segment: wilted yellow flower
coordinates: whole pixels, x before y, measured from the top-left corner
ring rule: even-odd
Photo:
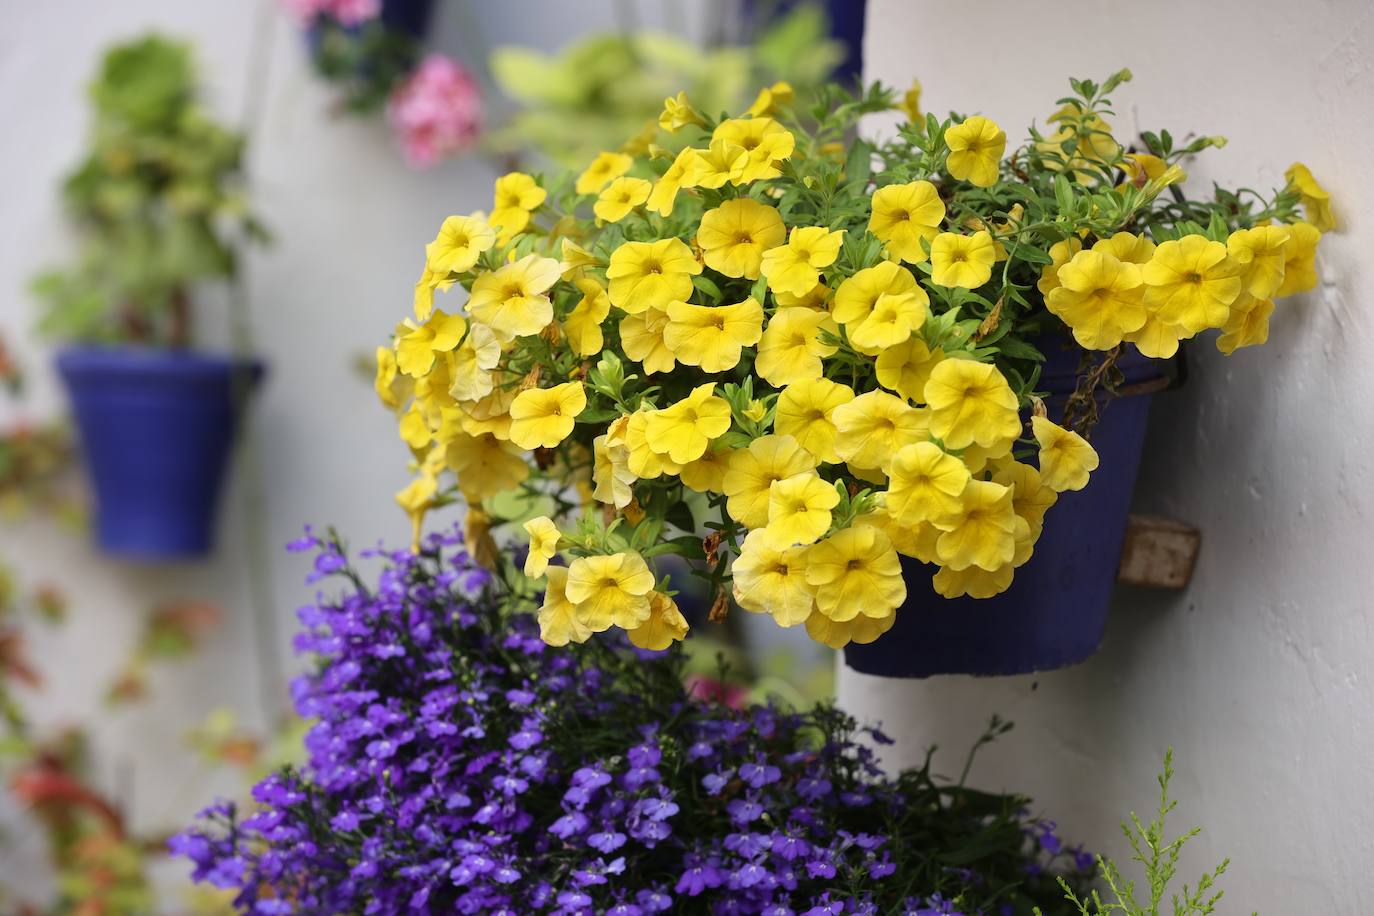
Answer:
[[[911,292],[894,294],[889,292],[879,296],[868,316],[858,323],[850,327],[849,336],[856,349],[866,353],[879,352],[903,345],[924,322],[927,316],[929,299],[925,291],[919,288]]]
[[[780,547],[813,544],[831,525],[831,510],[839,503],[840,497],[833,484],[826,482],[813,470],[771,483],[769,494],[767,533],[773,544]]]
[[[628,172],[633,164],[633,158],[627,154],[612,152],[602,152],[593,161],[576,179],[575,188],[576,193],[582,195],[595,194],[612,181]]]
[[[824,378],[817,377],[788,384],[781,392],[775,406],[774,429],[777,434],[793,438],[818,461],[837,464],[842,460],[835,449],[837,430],[833,418],[836,408],[854,399],[854,392],[850,387]]]
[[[553,320],[553,306],[546,292],[560,279],[561,269],[558,261],[531,253],[517,261],[504,265],[495,271],[480,275],[474,282],[467,308],[472,316],[490,327],[502,341],[538,333]]]
[[[651,308],[663,310],[673,301],[686,301],[692,294],[692,276],[700,273],[702,268],[687,245],[679,238],[672,237],[652,242],[625,241],[612,253],[606,275],[609,281],[609,294],[612,304],[633,315]]]
[[[681,91],[674,97],[665,98],[663,111],[659,116],[658,123],[661,128],[673,134],[687,125],[704,123],[702,117],[691,105],[685,91]]]
[[[599,195],[593,209],[595,216],[607,222],[618,222],[648,200],[652,187],[651,183],[645,179],[630,177],[620,177],[611,182]]]
[[[761,89],[746,113],[756,118],[760,118],[775,113],[778,106],[790,105],[794,100],[795,92],[791,84],[785,81],[777,81],[772,86]]]
[[[665,343],[664,336],[669,321],[666,311],[654,308],[626,316],[620,323],[621,345],[627,357],[641,363],[646,375],[671,371],[676,364],[674,355]]]
[[[875,361],[876,376],[880,385],[918,404],[925,403],[924,391],[932,370],[946,356],[940,348],[930,349],[922,337],[913,334],[907,341],[901,344],[883,349]]]
[[[573,604],[567,599],[566,588],[569,571],[567,567],[555,566],[548,568],[544,601],[537,614],[541,638],[546,644],[557,647],[586,641],[593,632],[579,620]]]
[[[923,179],[906,184],[884,186],[873,193],[871,200],[872,211],[868,228],[873,235],[887,243],[888,250],[901,260],[913,263],[924,262],[928,256],[922,242],[928,242],[935,237],[945,216],[945,206],[933,184]]]
[[[463,342],[454,352],[453,364],[450,370],[449,394],[457,401],[477,401],[491,393],[495,380],[493,373],[500,359],[501,347],[493,331],[485,325],[474,322]]]
[[[819,271],[833,264],[843,242],[844,230],[829,231],[822,226],[793,227],[786,244],[764,251],[761,269],[771,289],[800,296],[810,292],[820,280]]]
[[[526,576],[537,577],[543,576],[549,567],[549,561],[556,553],[561,534],[552,520],[546,516],[540,516],[523,523],[523,528],[529,537],[529,549],[523,569]]]
[[[650,414],[646,422],[647,441],[650,448],[659,455],[666,455],[674,462],[680,464],[695,461],[703,455],[712,440],[722,435],[729,429],[731,420],[729,403],[714,394],[715,383],[706,383],[695,388],[686,398]]]
[[[650,613],[647,619],[636,627],[628,631],[628,637],[631,643],[640,649],[658,651],[666,649],[674,642],[685,638],[689,629],[688,623],[671,597],[656,590],[649,594]]]
[[[920,122],[924,120],[924,115],[921,109],[920,103],[922,92],[922,85],[918,79],[913,79],[912,83],[904,93],[896,108],[906,114],[908,122]]]
[[[1015,549],[1014,535],[1017,518],[1012,506],[1012,488],[990,481],[970,480],[961,495],[958,510],[944,517],[939,526],[942,530],[936,546],[940,564],[959,571],[973,564],[991,572],[1012,561]]]
[[[1283,283],[1288,246],[1292,233],[1287,226],[1270,225],[1234,231],[1227,239],[1228,254],[1242,265],[1241,279],[1243,293],[1262,299],[1273,295]]]
[[[441,274],[433,272],[426,266],[423,270],[420,278],[414,286],[413,303],[413,308],[416,320],[423,322],[429,318],[433,310],[436,291],[443,291],[452,287],[454,281],[448,278],[448,274]]]
[[[668,321],[663,340],[678,362],[699,367],[706,372],[720,372],[732,368],[739,362],[742,348],[757,343],[762,335],[763,311],[758,302],[751,297],[737,304],[720,306],[705,306],[673,301],[667,308]]]
[[[574,612],[579,622],[594,632],[601,632],[613,625],[630,631],[648,619],[651,612],[649,594],[654,588],[654,577],[641,555],[632,551],[612,554],[576,558],[569,566],[565,595],[575,606]]]
[[[1329,193],[1316,181],[1308,167],[1301,163],[1293,163],[1285,173],[1287,179],[1299,192],[1307,219],[1319,232],[1327,232],[1336,228],[1336,222],[1332,212]]]
[[[1064,428],[1042,416],[1034,416],[1031,421],[1033,434],[1039,445],[1039,468],[1042,482],[1057,492],[1080,490],[1087,485],[1090,473],[1098,467],[1099,458],[1092,446],[1077,433]]]
[[[1262,344],[1267,341],[1269,332],[1269,319],[1274,309],[1274,303],[1268,299],[1262,299],[1243,293],[1234,304],[1229,318],[1216,342],[1219,351],[1228,355],[1240,348]]]
[[[737,449],[731,453],[730,465],[721,484],[727,499],[727,511],[731,517],[747,528],[762,529],[768,524],[770,486],[775,482],[815,469],[816,461],[793,437],[785,435],[767,435],[754,440],[747,448]]]
[[[989,281],[996,258],[996,252],[989,232],[979,231],[967,236],[948,232],[937,234],[931,243],[930,259],[932,268],[931,281],[943,286],[976,289]]]
[[[1006,134],[995,122],[980,116],[972,116],[961,123],[950,127],[944,133],[945,142],[949,149],[946,166],[951,176],[959,180],[966,180],[978,187],[988,187],[996,183],[1000,161],[1006,146]]]
[[[450,441],[446,447],[445,460],[449,468],[454,471],[460,488],[470,501],[476,503],[517,486],[528,477],[530,470],[518,446],[487,433],[475,436],[461,434]]]
[[[808,636],[815,641],[834,649],[840,649],[852,642],[858,644],[870,644],[890,629],[895,621],[896,611],[894,609],[882,617],[873,617],[861,615],[847,621],[836,621],[817,610],[807,618],[805,625]]]
[[[547,388],[531,388],[519,393],[511,404],[510,413],[512,421],[510,433],[512,442],[524,449],[550,448],[559,444],[570,435],[575,424],[575,417],[587,407],[586,395],[581,381],[573,381]]]
[[[610,302],[606,290],[593,278],[587,277],[573,281],[574,285],[584,294],[565,320],[563,326],[573,353],[585,357],[599,353],[605,343],[601,324],[609,315]]]
[[[1017,399],[1001,372],[992,364],[963,359],[945,359],[933,368],[925,389],[926,401],[931,410],[929,422],[930,432],[942,440],[947,448],[963,449],[973,444],[988,447],[1019,435],[1021,427],[1017,409]]]
[[[724,477],[729,467],[733,448],[717,443],[712,443],[700,457],[682,466],[678,476],[684,486],[696,492],[723,494]]]
[[[1197,234],[1159,244],[1150,261],[1140,271],[1145,285],[1144,300],[1146,307],[1156,312],[1161,321],[1180,326],[1190,334],[1207,328],[1223,326],[1229,316],[1230,307],[1242,290],[1241,264],[1228,256],[1227,246]]]
[[[412,548],[418,551],[421,532],[425,515],[433,506],[433,499],[437,492],[437,481],[432,475],[422,474],[395,495],[396,502],[405,511],[412,523]]]
[[[547,199],[547,192],[538,186],[532,176],[519,172],[512,172],[498,178],[495,183],[493,208],[488,220],[490,225],[499,229],[497,242],[504,245],[516,235],[525,230],[531,220],[531,213]]]
[[[1046,298],[1046,307],[1071,328],[1076,341],[1086,349],[1106,350],[1117,346],[1126,334],[1140,329],[1146,323],[1147,311],[1143,303],[1141,270],[1136,264],[1120,260],[1115,255],[1094,249],[1079,252],[1058,271],[1059,285]]]
[[[1043,267],[1040,278],[1037,283],[1037,289],[1046,296],[1059,285],[1058,274],[1059,270],[1083,247],[1080,239],[1073,237],[1055,243],[1050,247],[1048,254],[1052,259],[1052,263]]]
[[[871,526],[854,526],[836,532],[810,548],[807,554],[806,580],[815,590],[817,610],[835,622],[849,621],[861,615],[880,619],[893,612],[906,599],[906,589],[898,556],[887,537],[881,530]]]
[[[1290,239],[1287,248],[1283,282],[1273,295],[1278,298],[1314,289],[1318,279],[1315,267],[1315,256],[1321,233],[1316,227],[1309,223],[1300,221],[1289,225]]]
[[[781,245],[786,237],[786,230],[777,209],[749,198],[736,198],[725,201],[718,207],[703,214],[697,234],[697,243],[701,247],[704,261],[707,266],[729,277],[759,279],[763,252]]]
[[[720,140],[743,149],[748,157],[740,169],[739,177],[730,179],[738,184],[780,176],[779,162],[791,157],[795,148],[795,140],[791,132],[770,117],[755,117],[747,119],[729,119],[720,123],[712,134],[713,143]]]
[[[468,216],[455,215],[445,219],[435,239],[426,246],[427,269],[445,277],[452,272],[462,273],[472,268],[482,253],[488,250],[495,244],[496,234],[483,218],[475,214]]]
[[[790,627],[808,620],[815,606],[813,590],[806,580],[806,548],[776,546],[763,530],[754,530],[744,539],[739,556],[734,560],[731,568],[736,602],[747,611],[770,614],[780,626]]]
[[[819,377],[822,373],[822,359],[838,351],[835,345],[822,342],[820,338],[822,329],[834,332],[835,326],[828,313],[806,308],[778,308],[760,338],[754,369],[768,383],[779,388],[798,382]]]
[[[398,368],[407,375],[417,379],[429,373],[434,364],[437,353],[450,351],[457,347],[466,330],[466,323],[461,316],[447,314],[441,310],[437,310],[419,327],[407,323],[408,331],[396,340],[396,359]]]
[[[697,150],[686,148],[679,152],[665,173],[654,182],[652,190],[646,204],[647,208],[665,217],[671,215],[678,193],[688,181],[689,177],[697,168]]]
[[[947,454],[932,442],[919,442],[902,447],[896,452],[888,468],[889,481],[886,502],[887,511],[894,520],[904,526],[915,526],[921,523],[938,523],[948,516],[958,514],[962,505],[961,496],[970,479],[969,471],[958,458]]]

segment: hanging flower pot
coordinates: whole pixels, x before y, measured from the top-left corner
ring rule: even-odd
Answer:
[[[72,347],[61,352],[56,361],[69,393],[95,493],[97,542],[111,554],[144,559],[174,559],[205,555],[212,546],[218,501],[241,410],[264,373],[260,362],[235,362],[227,358],[180,351],[137,348]]]

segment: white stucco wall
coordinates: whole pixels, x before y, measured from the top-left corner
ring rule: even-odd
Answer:
[[[1099,78],[1128,65],[1136,79],[1116,93],[1119,137],[1141,128],[1225,135],[1231,144],[1192,163],[1190,187],[1205,189],[1211,180],[1269,188],[1295,158],[1306,162],[1334,194],[1342,227],[1321,244],[1319,289],[1278,304],[1268,346],[1224,358],[1207,344],[1193,348],[1191,384],[1156,400],[1137,506],[1193,522],[1205,537],[1194,581],[1185,594],[1120,590],[1102,653],[1077,669],[999,680],[947,677],[921,682],[886,681],[844,672],[841,704],[863,717],[881,719],[898,742],[888,759],[915,762],[928,744],[939,743],[944,771],[952,773],[991,712],[1016,720],[1016,732],[986,751],[974,771],[975,783],[1029,792],[1070,836],[1119,855],[1124,847],[1116,824],[1127,807],[1148,810],[1156,793],[1153,778],[1167,745],[1177,749],[1180,827],[1205,826],[1187,862],[1200,867],[1230,855],[1223,912],[1367,914],[1374,911],[1374,893],[1364,875],[1374,847],[1374,553],[1368,532],[1374,515],[1374,364],[1366,346],[1374,327],[1374,274],[1367,255],[1374,242],[1374,8],[1359,0],[1296,4],[1255,0],[1010,4],[870,0],[866,46],[867,76],[903,87],[919,75],[927,110],[983,113],[1004,125],[1014,142],[1031,118],[1044,119],[1072,76]]]

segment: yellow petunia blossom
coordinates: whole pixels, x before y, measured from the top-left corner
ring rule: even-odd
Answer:
[[[1037,282],[1037,288],[1042,294],[1047,296],[1059,285],[1058,272],[1083,247],[1081,240],[1075,237],[1059,241],[1050,246],[1048,253],[1052,259],[1052,263],[1043,267],[1040,278]]]
[[[903,447],[895,453],[888,468],[889,479],[886,503],[888,513],[898,524],[913,527],[922,523],[940,524],[946,517],[958,514],[962,505],[961,496],[970,479],[969,471],[959,458],[946,454],[932,442],[918,442]]]
[[[933,368],[925,389],[925,399],[930,408],[929,430],[951,449],[963,449],[974,444],[986,447],[1019,436],[1021,428],[1016,396],[1001,373],[991,364],[964,359],[945,359]]]
[[[1234,231],[1228,238],[1226,243],[1228,254],[1235,260],[1243,265],[1241,275],[1243,293],[1262,299],[1272,296],[1283,283],[1287,258],[1287,251],[1292,234],[1287,226],[1270,225]]]
[[[1179,326],[1190,333],[1224,325],[1229,316],[1230,307],[1242,290],[1241,264],[1229,256],[1226,245],[1196,234],[1159,244],[1150,261],[1140,271],[1145,286],[1144,305],[1155,312],[1162,321]]]
[[[923,88],[921,82],[914,78],[911,84],[904,92],[896,108],[905,114],[909,122],[916,123],[923,121],[924,117],[920,104]]]
[[[949,232],[939,233],[931,243],[930,259],[932,268],[931,281],[942,286],[976,289],[989,281],[996,258],[996,253],[990,233],[984,230],[967,236]]]
[[[834,333],[835,324],[827,313],[806,308],[778,308],[760,337],[754,369],[759,375],[770,384],[778,388],[822,376],[822,359],[837,353],[837,345],[821,342],[822,329]]]
[[[1006,591],[1011,585],[1014,575],[1014,567],[1010,562],[993,571],[988,571],[974,565],[957,570],[948,566],[940,568],[932,578],[933,589],[937,594],[950,599],[966,596],[977,599],[987,599]]]
[[[806,549],[799,547],[777,547],[763,530],[754,530],[744,539],[739,556],[734,560],[731,568],[734,596],[738,605],[749,612],[770,614],[780,626],[789,627],[802,623],[810,617],[815,607],[814,593],[806,578]]]
[[[870,525],[877,528],[887,535],[893,546],[900,554],[911,557],[925,563],[937,563],[935,545],[941,531],[930,524],[904,525],[894,519],[885,504],[886,494],[879,494],[879,504],[874,510],[856,518],[854,525]]]
[[[640,363],[647,375],[671,371],[676,363],[674,355],[665,343],[664,336],[668,323],[667,312],[657,309],[650,309],[640,313],[626,316],[620,323],[621,344],[626,356]]]
[[[1232,307],[1231,315],[1216,342],[1219,351],[1229,356],[1237,349],[1267,343],[1269,331],[1269,320],[1274,308],[1273,300],[1257,298],[1247,294],[1243,294]]]
[[[679,91],[676,96],[665,98],[663,112],[659,115],[658,124],[663,130],[674,133],[689,125],[703,123],[703,117],[692,107],[685,91]]]
[[[669,406],[653,412],[646,421],[647,442],[651,450],[660,455],[666,455],[676,464],[684,464],[701,458],[712,440],[722,435],[731,427],[731,412],[728,402],[714,394],[715,383],[707,383],[698,386],[685,398]]]
[[[588,268],[604,267],[605,265],[598,256],[584,248],[568,238],[562,238],[560,242],[562,279],[572,281],[583,278]]]
[[[593,278],[587,277],[573,281],[577,289],[582,293],[582,297],[564,321],[563,328],[573,352],[582,357],[592,356],[600,352],[605,344],[601,324],[609,315],[610,303],[606,290]]]
[[[490,327],[500,340],[506,341],[538,333],[553,320],[553,307],[547,293],[559,279],[562,271],[558,261],[531,253],[520,260],[504,265],[495,271],[483,274],[474,282],[467,308],[472,316]]]
[[[648,425],[657,411],[646,408],[642,408],[629,416],[624,429],[624,444],[628,451],[627,464],[631,472],[639,479],[654,479],[666,473],[672,475],[678,474],[682,466],[675,462],[668,456],[654,450],[651,444]]]
[[[431,475],[423,473],[395,495],[395,501],[406,513],[412,523],[412,549],[418,551],[424,518],[427,513],[433,506],[433,501],[437,491],[437,480]]]
[[[623,219],[649,199],[653,184],[644,179],[632,177],[620,177],[611,182],[599,195],[593,209],[595,216],[604,221],[614,223]]]
[[[573,381],[547,388],[531,388],[519,393],[511,404],[510,415],[512,420],[510,434],[512,442],[524,449],[549,448],[556,446],[570,435],[575,425],[575,419],[587,406],[585,391],[580,381]]]
[[[618,441],[610,432],[597,437],[593,443],[593,499],[619,509],[628,506],[633,498],[632,487],[637,477],[629,467],[629,450],[622,437]],[[617,421],[622,427],[628,424],[628,417]]]
[[[615,625],[630,631],[649,618],[651,611],[649,595],[654,587],[654,576],[639,553],[621,552],[616,554],[581,557],[573,560],[568,569],[566,588],[567,599],[574,604],[574,613],[581,624],[594,632],[601,632]]]
[[[1331,209],[1330,195],[1316,180],[1308,167],[1301,163],[1293,163],[1285,173],[1285,177],[1292,186],[1298,190],[1307,219],[1319,232],[1327,232],[1336,228],[1336,222]]]
[[[724,494],[723,481],[730,464],[733,449],[719,443],[712,443],[700,457],[682,466],[678,477],[687,488],[699,493]]]
[[[1124,339],[1134,344],[1143,356],[1158,359],[1165,359],[1173,357],[1177,351],[1181,340],[1191,337],[1192,334],[1180,326],[1163,321],[1156,312],[1147,309],[1146,322],[1141,328],[1125,335]]]
[[[877,469],[886,468],[898,450],[905,446],[925,439],[928,435],[927,423],[922,413],[902,399],[881,390],[874,390],[860,395],[835,408],[832,416],[837,432],[835,449],[840,458],[857,467]]]
[[[470,501],[476,503],[516,487],[528,477],[530,470],[518,446],[487,433],[475,436],[463,434],[450,441],[445,449],[445,463],[455,473],[460,488]]]
[[[673,301],[686,301],[692,295],[692,276],[700,273],[702,268],[689,247],[679,238],[672,237],[652,242],[625,241],[612,253],[606,275],[609,281],[609,295],[612,304],[631,315],[653,308],[663,310]]]
[[[854,399],[854,392],[849,386],[824,378],[817,377],[791,383],[781,391],[775,406],[774,429],[777,434],[793,438],[818,461],[838,464],[841,460],[835,445],[838,432],[833,419],[835,410]]]
[[[529,538],[529,548],[523,569],[526,576],[537,578],[544,575],[549,566],[549,561],[556,553],[561,534],[552,520],[546,516],[540,516],[525,522],[522,526]]]
[[[820,280],[819,271],[834,264],[843,241],[844,230],[829,231],[822,226],[793,227],[789,235],[787,243],[764,252],[761,265],[762,274],[767,278],[769,289],[800,296],[810,292]]]
[[[683,640],[688,633],[689,625],[676,603],[670,596],[656,590],[650,593],[649,598],[650,613],[647,619],[636,627],[628,631],[628,638],[632,644],[640,649],[658,651],[667,649],[673,642]]]
[[[425,267],[420,278],[415,284],[412,303],[415,319],[422,322],[428,320],[433,310],[435,295],[437,291],[445,291],[452,287],[455,281],[449,279],[447,274],[436,273]]]
[[[374,378],[374,389],[383,405],[394,411],[399,411],[413,392],[413,380],[399,372],[395,352],[391,347],[379,346],[376,350],[377,369]]]
[[[1111,253],[1094,249],[1081,251],[1059,270],[1060,285],[1046,297],[1046,307],[1070,327],[1077,342],[1086,349],[1107,350],[1119,345],[1126,334],[1140,329],[1147,321],[1147,311],[1144,305],[1141,270],[1136,264],[1121,260]]]
[[[781,174],[779,163],[791,157],[795,148],[795,139],[789,130],[768,116],[743,119],[729,119],[720,123],[714,131],[712,137],[713,141],[722,140],[728,144],[742,148],[746,154],[746,160],[737,179],[732,179],[733,183],[742,184],[777,177]]]
[[[823,283],[819,283],[806,294],[799,296],[788,293],[775,292],[775,300],[778,308],[806,308],[818,310],[826,310],[831,290]]]
[[[1121,231],[1114,234],[1110,237],[1095,242],[1091,250],[1097,252],[1109,254],[1124,262],[1140,265],[1148,264],[1157,246],[1148,236]]]
[[[782,245],[786,237],[786,230],[777,209],[749,198],[734,198],[703,214],[697,233],[697,242],[701,249],[705,265],[728,277],[758,280],[764,251]]]
[[[664,342],[677,361],[686,365],[699,366],[704,372],[721,372],[734,367],[740,360],[742,348],[756,344],[762,336],[763,310],[757,301],[750,297],[734,305],[705,306],[673,301],[667,308],[668,322],[664,332]]]
[[[576,179],[575,190],[578,195],[595,194],[612,181],[628,172],[633,164],[633,158],[627,154],[612,152],[601,152],[592,162]]]
[[[1180,168],[1170,175],[1170,166],[1161,158],[1150,154],[1138,153],[1126,153],[1121,164],[1126,177],[1125,185],[1144,188],[1149,181],[1167,180],[1168,184],[1180,183],[1186,179],[1186,174]]]
[[[960,571],[972,565],[988,571],[993,571],[1011,562],[1015,551],[1015,531],[1018,518],[1013,509],[1011,488],[991,481],[970,480],[961,495],[958,510],[945,517],[939,526],[942,530],[935,546],[940,564]]]
[[[937,347],[933,351],[919,335],[912,335],[905,343],[886,348],[877,356],[875,363],[876,376],[880,385],[917,404],[925,402],[925,387],[931,372],[945,357],[943,350]]]
[[[488,219],[490,225],[500,230],[497,237],[497,243],[502,245],[527,228],[533,211],[543,204],[547,197],[547,192],[537,184],[532,176],[519,172],[512,172],[498,178],[495,182],[493,208]]]
[[[850,620],[842,622],[836,621],[818,611],[806,619],[805,627],[809,637],[813,640],[834,649],[841,649],[852,642],[858,644],[869,644],[891,629],[895,621],[896,613],[895,609],[881,617],[872,617],[861,615]]]
[[[789,105],[794,101],[795,91],[792,85],[786,81],[777,81],[773,85],[761,89],[746,113],[756,118],[767,116],[774,114],[779,106]]]
[[[840,283],[836,290],[832,313],[835,320],[849,327],[857,326],[869,317],[881,295],[902,295],[920,290],[917,280],[909,270],[897,263],[890,261],[884,261],[874,266],[860,270]]]
[[[705,149],[695,147],[681,186],[686,187],[719,188],[728,183],[739,184],[750,160],[748,152],[742,147],[721,138],[714,138]]]
[[[1288,226],[1290,238],[1286,254],[1283,281],[1274,294],[1275,299],[1314,289],[1317,283],[1317,276],[1315,266],[1315,254],[1322,233],[1311,223],[1301,221]]]
[[[958,180],[966,180],[978,187],[989,187],[996,182],[1001,158],[1006,148],[1006,134],[995,122],[980,116],[974,116],[945,130],[944,138],[949,151],[946,166],[950,175]]]
[[[495,244],[496,234],[483,218],[476,214],[468,216],[453,215],[445,219],[435,239],[426,245],[426,268],[436,274],[446,277],[450,272],[462,273],[472,268],[482,253],[488,250]]]
[[[748,447],[734,450],[731,454],[730,465],[721,484],[727,499],[727,512],[736,521],[750,529],[763,529],[768,523],[770,487],[774,482],[816,469],[816,460],[793,437],[785,435],[767,435],[754,440]]]
[[[497,387],[490,394],[472,404],[465,404],[460,422],[463,431],[472,437],[489,433],[502,440],[508,440],[510,423],[509,412],[510,404],[518,393],[514,387],[504,388]]]
[[[441,310],[436,310],[422,325],[414,326],[407,323],[408,333],[398,337],[396,344],[396,361],[400,371],[413,378],[419,378],[429,373],[435,362],[436,354],[450,351],[456,348],[462,339],[467,327],[465,320],[460,316],[447,314]]]
[[[817,610],[833,621],[846,622],[861,616],[880,618],[887,616],[905,601],[906,591],[899,558],[886,535],[875,526],[854,526],[836,532],[810,548],[807,554],[806,578],[815,591]]]
[[[671,215],[679,192],[698,168],[697,150],[687,148],[679,152],[665,173],[654,182],[652,190],[646,203],[648,209],[664,217]]]
[[[569,568],[560,566],[548,567],[544,601],[537,614],[541,640],[550,646],[559,647],[574,643],[584,642],[592,635],[592,631],[581,623],[576,614],[574,605],[565,597]]]
[[[768,522],[764,530],[773,544],[779,547],[812,544],[828,530],[832,521],[831,510],[839,503],[840,497],[833,484],[826,482],[814,471],[809,471],[772,483],[769,491]]]
[[[500,344],[492,330],[483,324],[474,323],[463,342],[454,352],[454,360],[450,372],[449,394],[457,401],[478,401],[492,392],[495,382],[493,371],[499,363],[501,352]]]
[[[1077,433],[1064,428],[1042,416],[1036,416],[1032,418],[1032,431],[1039,446],[1038,462],[1042,483],[1057,492],[1082,489],[1088,484],[1090,472],[1098,467],[1099,457],[1090,444]]]
[[[911,292],[895,294],[886,292],[878,298],[868,316],[850,328],[849,335],[853,345],[863,353],[878,352],[903,345],[924,322],[927,316],[929,300],[924,290],[919,288]]]
[[[886,243],[889,251],[899,259],[912,263],[924,262],[928,256],[922,241],[927,243],[935,237],[945,216],[945,206],[933,184],[923,179],[906,184],[886,186],[875,191],[871,199],[872,211],[868,227],[873,235]]]
[[[1034,466],[1015,461],[1007,461],[1000,465],[993,474],[992,480],[1013,489],[1012,503],[1014,512],[1027,522],[1029,531],[1037,537],[1042,527],[1045,514],[1057,501],[1058,492],[1044,483],[1040,471]]]

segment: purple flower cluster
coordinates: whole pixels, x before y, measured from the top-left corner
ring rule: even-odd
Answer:
[[[1052,829],[1021,814],[1025,800],[936,783],[925,768],[886,779],[849,718],[827,706],[796,714],[761,705],[742,712],[690,697],[675,653],[646,653],[608,639],[560,650],[546,647],[520,597],[471,561],[456,535],[431,535],[424,551],[380,554],[386,562],[375,589],[368,589],[335,544],[311,537],[295,546],[319,548],[315,573],[348,578],[347,593],[302,609],[297,649],[318,659],[315,670],[293,685],[297,710],[312,721],[304,769],[276,772],[255,787],[251,807],[217,803],[171,845],[194,863],[194,878],[238,891],[236,906],[244,913],[532,913],[631,916],[687,912],[726,914],[1028,913],[1032,905],[1059,911],[1058,876],[1076,879],[1071,853],[1049,849]]]

